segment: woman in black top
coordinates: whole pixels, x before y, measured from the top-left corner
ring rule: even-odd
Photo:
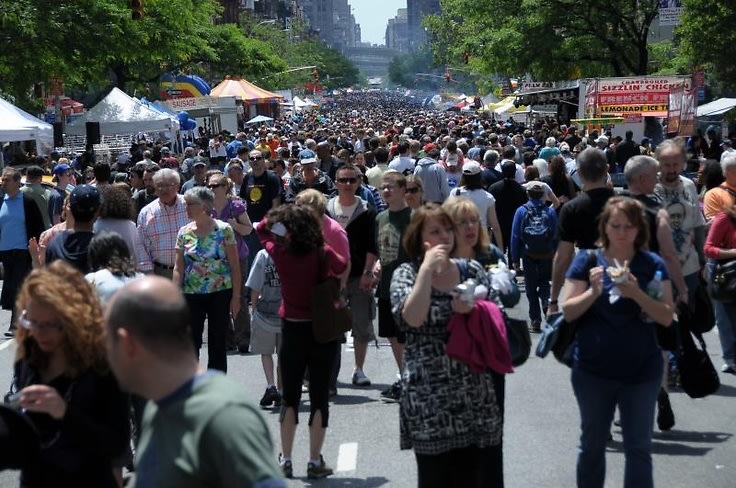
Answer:
[[[577,190],[572,180],[567,173],[564,159],[560,155],[550,157],[549,166],[549,174],[543,178],[541,180],[550,186],[560,202],[560,206],[556,209],[558,214],[564,203],[570,200],[576,196]]]
[[[107,365],[100,303],[95,293],[82,274],[63,261],[56,261],[47,267],[32,271],[20,290],[16,305],[19,315],[16,337],[18,344],[15,367],[14,387],[19,393],[19,405],[35,426],[40,436],[40,454],[27,459],[21,473],[21,486],[25,488],[59,486],[106,488],[119,486],[114,476],[112,459],[124,452],[129,438],[128,409],[127,398],[120,390]]]

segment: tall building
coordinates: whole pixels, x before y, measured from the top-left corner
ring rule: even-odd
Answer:
[[[436,14],[440,12],[440,5],[439,0],[407,0],[408,26],[408,35],[409,49],[413,51],[419,49],[426,41],[427,37],[421,22],[424,16],[431,14]]]
[[[406,7],[401,9],[398,9],[396,17],[388,20],[385,36],[386,48],[393,49],[403,52],[409,52],[409,37],[408,14]]]

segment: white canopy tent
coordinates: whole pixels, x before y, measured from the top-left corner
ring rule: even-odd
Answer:
[[[721,98],[697,107],[697,117],[710,117],[724,114],[725,113],[736,107],[736,98]]]
[[[86,131],[86,122],[100,122],[100,134],[110,136],[120,134],[127,134],[143,132],[170,131],[178,127],[178,121],[149,107],[126,94],[118,88],[113,88],[111,92],[96,105],[83,115],[67,125],[66,133],[72,135],[84,135]]]
[[[35,140],[38,154],[49,154],[53,149],[53,126],[16,107],[12,104],[4,99],[0,98],[0,141],[9,142]]]

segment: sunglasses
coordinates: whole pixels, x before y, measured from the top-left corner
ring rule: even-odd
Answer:
[[[410,187],[412,188],[407,187],[406,190],[406,192],[412,194],[418,193],[422,190],[418,187]]]
[[[338,183],[343,184],[354,184],[357,182],[357,178],[338,178],[337,181]]]
[[[264,158],[261,156],[257,156],[259,157],[249,157],[250,162],[251,161],[256,161],[261,160]]]
[[[224,186],[222,183],[217,183],[219,184],[210,184],[206,186],[210,189],[213,189]]]

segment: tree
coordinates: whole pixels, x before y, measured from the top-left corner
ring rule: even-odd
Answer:
[[[468,65],[472,69],[486,74],[499,73],[522,76],[529,73],[535,80],[545,81],[582,77],[640,75],[647,74],[649,67],[649,52],[647,46],[650,26],[658,14],[658,0],[609,0],[605,2],[581,2],[577,0],[455,0],[440,0],[443,13],[427,17],[424,22],[428,30],[436,62],[461,65],[464,52],[470,53]]]
[[[0,72],[1,88],[24,106],[33,107],[35,101],[30,90],[35,83],[61,78],[67,90],[107,89],[112,84],[131,92],[135,89],[156,93],[148,85],[156,83],[163,74],[171,71],[195,72],[219,77],[223,73],[256,76],[285,69],[286,64],[268,43],[248,39],[242,31],[230,24],[214,25],[211,20],[220,14],[221,8],[217,0],[184,0],[146,1],[144,18],[133,21],[127,0],[0,0]]]
[[[690,64],[691,69],[697,66],[702,67],[708,74],[723,84],[724,88],[736,91],[736,66],[733,62],[732,51],[736,37],[733,26],[736,21],[736,12],[731,4],[710,0],[684,0],[682,4],[685,8],[676,31],[676,35],[680,41],[681,54]]]

